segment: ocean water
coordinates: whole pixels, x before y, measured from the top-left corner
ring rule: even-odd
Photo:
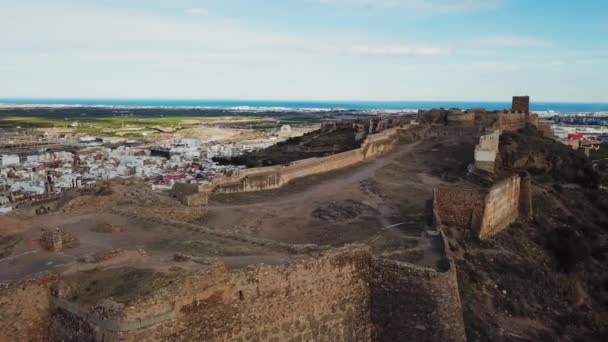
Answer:
[[[296,109],[338,109],[361,110],[392,110],[446,108],[460,108],[464,109],[475,108],[485,108],[489,110],[507,109],[511,107],[511,102],[438,101],[354,101],[342,102],[320,101],[278,101],[234,100],[192,100],[144,99],[140,100],[134,99],[49,99],[37,98],[4,99],[0,98],[0,104],[63,105],[106,106],[160,107],[238,108],[273,108]],[[596,112],[608,112],[608,103],[545,102],[531,102],[531,111],[553,111],[561,113]]]

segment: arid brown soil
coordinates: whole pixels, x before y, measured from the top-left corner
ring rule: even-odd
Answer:
[[[447,230],[450,246],[456,256],[460,290],[469,341],[602,341],[608,333],[608,192],[592,188],[594,179],[585,178],[588,171],[588,161],[577,153],[539,137],[533,132],[524,132],[504,136],[511,142],[501,152],[513,158],[510,165],[533,172],[533,192],[534,220],[513,225],[488,242],[480,242],[469,232],[456,229]],[[580,183],[573,186],[570,182]],[[526,140],[530,134],[532,139]]]

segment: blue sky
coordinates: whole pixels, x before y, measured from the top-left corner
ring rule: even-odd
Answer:
[[[20,97],[61,98],[140,98],[330,100],[507,100],[514,94],[528,94],[538,101],[608,102],[608,2],[600,0],[573,1],[549,0],[177,0],[170,1],[150,0],[0,0],[0,98]]]

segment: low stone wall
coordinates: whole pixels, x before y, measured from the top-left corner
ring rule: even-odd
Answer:
[[[391,128],[379,133],[368,136],[360,148],[320,158],[311,158],[297,161],[285,166],[276,166],[256,168],[242,170],[238,176],[230,177],[224,177],[216,179],[211,186],[205,187],[202,191],[218,193],[224,193],[247,192],[278,188],[295,179],[338,170],[366,160],[375,158],[392,150],[400,137],[400,130],[410,126],[400,128]]]
[[[45,273],[29,279],[15,282],[8,284],[0,284],[0,341],[47,341],[49,338],[50,310],[51,301],[50,296],[50,287],[57,279],[57,275],[53,273]]]
[[[520,175],[514,175],[501,181],[493,186],[486,197],[484,215],[479,232],[480,239],[487,239],[491,237],[506,228],[518,219],[519,215],[520,185]]]
[[[373,335],[373,341],[466,341],[465,331],[455,265],[448,253],[447,246],[447,240],[444,234],[440,231],[444,252],[446,256],[445,263],[446,269],[440,271],[393,260],[374,258],[372,262],[371,311],[371,317],[374,324]]]
[[[489,189],[474,189],[442,188],[434,190],[434,207],[436,223],[440,226],[457,226],[471,229],[477,233],[479,238],[483,240],[490,238],[506,228],[521,217],[525,219],[530,217],[532,210],[529,177],[525,180],[525,185],[522,191],[520,175],[513,175],[495,184]],[[520,205],[520,201],[526,202]]]
[[[204,191],[204,187],[202,187],[197,184],[179,183],[175,183],[172,189],[173,196],[177,198],[182,204],[189,206],[200,206],[208,204],[208,194]]]
[[[495,173],[496,168],[495,164],[497,155],[499,150],[500,130],[494,130],[489,134],[487,134],[480,137],[479,143],[476,147],[474,156],[475,164],[475,169],[480,170],[487,172],[491,174]]]
[[[470,228],[475,231],[480,231],[484,214],[487,192],[483,189],[442,188],[434,189],[434,209],[437,214],[435,219],[438,226],[454,226]]]
[[[304,259],[291,264],[270,266],[260,265],[233,271],[220,264],[211,266],[207,271],[195,274],[128,303],[119,303],[108,298],[89,308],[74,301],[71,286],[54,275],[4,286],[0,290],[0,340],[13,341],[315,341],[379,341],[465,341],[465,336],[455,266],[447,254],[445,235],[440,235],[446,257],[440,271],[392,260],[373,258],[369,246],[354,245],[328,251],[322,255]]]
[[[50,333],[51,340],[93,341],[254,341],[371,341],[371,327],[369,293],[371,271],[370,252],[367,247],[347,247],[330,252],[319,258],[306,260],[285,266],[259,266],[236,272],[231,272],[220,266],[181,282],[171,289],[160,291],[151,297],[139,300],[126,306],[120,304],[108,305],[107,310],[84,311],[75,304],[59,298],[55,298]]]

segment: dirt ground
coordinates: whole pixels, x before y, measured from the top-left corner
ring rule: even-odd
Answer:
[[[207,215],[199,222],[214,229],[232,231],[293,244],[313,244],[339,246],[356,242],[368,243],[379,253],[390,255],[402,253],[405,260],[433,268],[441,257],[436,240],[427,237],[430,215],[429,207],[433,188],[446,182],[432,174],[441,174],[428,161],[437,158],[449,158],[450,154],[432,142],[401,144],[393,153],[375,160],[345,170],[299,179],[280,189],[257,192],[233,194],[221,194],[212,196]],[[460,144],[447,145],[460,149]]]
[[[123,256],[103,265],[114,267],[126,266],[151,268],[158,270],[175,268],[200,269],[214,262],[224,262],[229,267],[240,267],[260,263],[285,263],[300,257],[284,251],[206,233],[204,228],[290,244],[336,246],[357,242],[369,244],[377,254],[430,267],[438,267],[443,256],[437,238],[426,235],[429,224],[429,207],[433,187],[444,183],[429,166],[428,160],[452,153],[438,149],[433,142],[402,144],[387,156],[340,171],[297,180],[280,189],[260,192],[212,196],[210,205],[204,208],[193,208],[184,206],[166,193],[152,191],[147,184],[137,181],[125,181],[97,188],[67,204],[61,212],[31,218],[8,216],[2,219],[12,224],[3,225],[0,262],[0,281],[9,281],[42,271],[51,270],[66,272],[89,269],[94,266],[82,262],[104,253]],[[45,251],[39,244],[42,229],[59,227],[78,238],[74,247],[55,253]],[[115,253],[120,250],[145,252],[136,258],[128,257],[137,253]],[[177,253],[188,261],[177,263],[174,259]],[[187,222],[189,226],[170,223]]]

